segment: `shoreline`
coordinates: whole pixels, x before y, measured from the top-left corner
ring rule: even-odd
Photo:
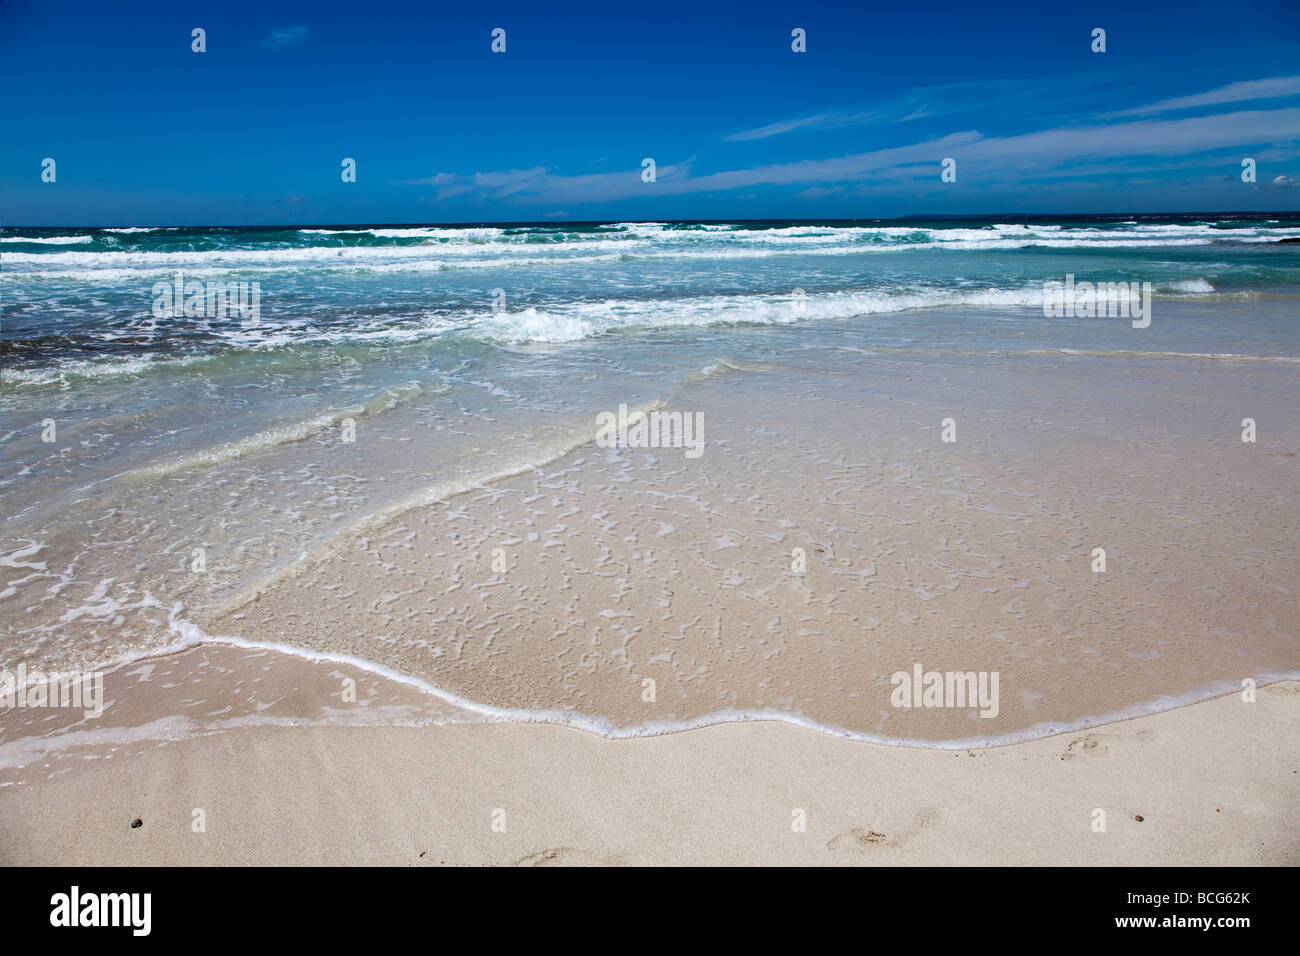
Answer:
[[[1300,678],[1294,657],[1294,380],[1277,361],[1223,361],[1213,308],[1187,308],[1186,321],[1212,327],[1169,364],[1166,322],[1141,350],[1026,349],[1004,356],[992,317],[980,353],[862,347],[861,328],[809,324],[793,359],[778,332],[748,334],[743,349],[713,330],[624,358],[637,374],[600,380],[579,401],[522,422],[473,375],[428,404],[402,403],[365,428],[355,448],[326,434],[159,479],[133,496],[60,515],[59,533],[11,552],[15,633],[56,661],[64,651],[120,660],[105,685],[112,703],[101,719],[43,709],[0,711],[0,863],[235,863],[1196,865],[1300,863],[1290,815],[1299,798]],[[664,391],[671,407],[708,421],[709,454],[586,443],[485,484],[452,473],[496,461],[558,434],[579,409],[615,408]],[[891,674],[933,671],[1001,675],[1000,720],[977,720],[974,707],[892,707]],[[555,370],[522,353],[488,361],[493,381],[542,389]],[[937,342],[968,333],[963,309],[929,315]],[[1257,446],[1239,432],[1237,405],[1267,426]],[[606,345],[576,348],[560,366],[582,368]],[[465,493],[411,495],[432,481]],[[1239,694],[1245,678],[1263,683],[1253,704]],[[360,535],[339,525],[367,513]],[[123,655],[142,640],[173,643]]]
[[[376,685],[412,691],[436,710],[441,708],[448,722],[470,723],[485,722],[566,727],[612,741],[667,736],[729,724],[778,723],[831,738],[875,746],[950,751],[997,749],[1072,734],[1193,706],[1240,693],[1244,688],[1233,680],[1223,679],[1182,693],[1165,695],[1115,711],[1089,716],[1073,721],[1046,721],[999,736],[948,739],[904,738],[864,733],[824,723],[800,713],[777,710],[722,710],[687,719],[619,725],[600,715],[574,711],[500,707],[463,697],[417,676],[400,672],[383,664],[350,655],[228,635],[213,636],[202,635],[122,657],[96,669],[106,677],[127,672],[127,668],[166,666],[197,652],[259,652],[273,659],[291,659],[299,666],[319,671],[330,666],[347,668],[370,677]],[[0,709],[0,772],[11,766],[6,759],[11,747],[38,740],[55,741],[59,733],[5,738],[5,711]],[[1256,692],[1273,685],[1300,683],[1300,671],[1261,674],[1253,678]],[[141,720],[138,699],[125,702],[133,727],[165,720],[175,715],[152,713],[147,720]],[[323,708],[327,690],[319,672],[308,678],[317,680],[317,706]],[[210,700],[230,698],[229,688],[215,686],[207,692]],[[182,620],[176,630],[192,634],[198,626]],[[217,732],[225,728],[198,728],[199,733]],[[303,715],[295,719],[311,724],[313,718]],[[202,673],[193,682],[207,679]]]
[[[982,750],[947,750],[862,744],[775,722],[728,723],[660,736],[612,740],[560,726],[501,722],[441,723],[426,713],[417,726],[300,724],[241,726],[177,738],[90,743],[0,771],[0,861],[9,864],[519,864],[1052,864],[1239,865],[1300,863],[1300,837],[1288,823],[1300,790],[1300,681],[1262,686],[1253,705],[1233,694],[1092,729]],[[301,714],[323,703],[300,680],[292,703]],[[1106,811],[1106,832],[1092,830],[1097,809]]]

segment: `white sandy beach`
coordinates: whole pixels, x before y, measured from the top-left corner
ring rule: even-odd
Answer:
[[[1293,820],[1300,793],[1300,682],[1262,687],[1254,704],[1235,694],[1142,718],[1015,745],[972,751],[904,748],[847,741],[780,722],[731,723],[657,737],[615,740],[556,725],[496,723],[346,726],[295,722],[183,734],[174,739],[132,739],[125,733],[28,757],[0,772],[0,861],[5,864],[220,865],[240,864],[541,865],[569,864],[1100,865],[1300,864],[1300,837]],[[328,685],[300,682],[285,691],[299,714],[328,703],[310,698]],[[151,693],[137,695],[151,707],[172,707]],[[1105,832],[1093,831],[1097,808],[1105,811]]]
[[[0,548],[4,667],[98,674],[107,700],[102,716],[23,705],[0,708],[0,863],[73,863],[1184,864],[1300,863],[1297,662],[1297,346],[1292,298],[1244,286],[1287,270],[1269,225],[1226,232],[1178,222],[1175,246],[1122,222],[1070,237],[1097,263],[1153,273],[1161,297],[1151,326],[1046,318],[1034,300],[1069,257],[1020,247],[1020,227],[935,228],[935,249],[854,227],[734,230],[709,241],[697,285],[661,301],[681,267],[661,255],[699,252],[664,228],[618,227],[596,233],[449,240],[468,258],[560,247],[538,302],[480,317],[486,297],[414,281],[400,316],[388,316],[397,278],[366,270],[378,254],[308,234],[276,235],[307,262],[284,267],[262,238],[199,237],[260,263],[306,296],[286,317],[311,314],[324,338],[304,341],[295,327],[199,344],[141,368],[37,362],[0,399],[17,421],[57,420],[57,435],[28,427],[7,444],[6,537]],[[692,423],[692,441],[601,441],[599,422],[643,406]],[[897,675],[971,681],[981,699],[895,700]],[[603,258],[572,268],[595,242],[624,243],[642,273],[631,292]],[[1002,249],[1001,272],[956,275],[970,240]],[[316,262],[327,254],[358,274],[318,302]],[[798,303],[763,290],[801,287],[811,263],[836,281]],[[730,243],[748,244],[745,293],[731,290]],[[156,266],[190,255],[190,235],[149,240],[177,244]],[[32,270],[26,301],[40,310],[48,280]],[[767,254],[790,238],[816,249],[788,259]],[[424,310],[445,300],[466,303],[428,327]],[[490,259],[475,282],[519,282]],[[431,251],[382,245],[389,266]],[[1274,680],[1250,703],[1235,688]],[[374,301],[377,326],[347,310]],[[117,303],[130,342],[132,300]],[[31,270],[60,254],[32,251]]]

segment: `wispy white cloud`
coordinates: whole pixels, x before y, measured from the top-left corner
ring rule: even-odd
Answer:
[[[885,114],[873,113],[851,114],[839,114],[828,113],[777,122],[753,129],[731,134],[724,138],[728,141],[744,141],[762,139],[809,127],[823,129],[866,124],[876,119],[883,120],[887,118]]]
[[[275,50],[299,44],[305,40],[310,31],[308,26],[296,25],[295,26],[283,27],[272,29],[261,41],[261,45],[268,49]]]
[[[867,109],[825,112],[779,121],[728,135],[726,141],[745,141],[768,138],[799,130],[827,130],[861,126],[911,122],[917,120],[960,115],[983,111],[1005,116],[1010,113],[1021,115],[1060,110],[1087,88],[1098,86],[1098,76],[1026,79],[998,79],[921,87]]]
[[[1278,98],[1300,95],[1300,75],[1266,79],[1236,82],[1204,93],[1168,99],[1132,109],[1108,114],[1111,117],[1150,115],[1218,105]]]
[[[691,161],[659,166],[655,184],[641,182],[639,166],[617,172],[564,176],[547,167],[461,175],[443,172],[416,182],[437,187],[437,199],[472,194],[486,199],[561,205],[712,192],[725,192],[759,186],[803,186],[807,197],[822,196],[845,184],[890,182],[896,186],[938,184],[940,159],[951,156],[958,160],[961,181],[1024,180],[1031,177],[1067,178],[1077,175],[1097,176],[1111,166],[1120,174],[1169,170],[1181,158],[1238,147],[1274,148],[1277,143],[1300,144],[1300,107],[1267,111],[1254,110],[1179,119],[1144,119],[1117,123],[1057,128],[1003,137],[987,137],[973,129],[907,145],[821,159],[811,159],[694,175]]]

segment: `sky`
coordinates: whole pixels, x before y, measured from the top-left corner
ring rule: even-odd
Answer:
[[[691,2],[339,2],[0,2],[0,226],[301,224],[713,219],[829,219],[909,216],[1273,210],[1300,210],[1300,0],[951,3]],[[1255,182],[1241,180],[1246,158],[1255,160]],[[204,29],[205,52],[192,50],[194,29]],[[343,160],[355,160],[355,182],[344,182]],[[1105,52],[1093,52],[1095,29],[1105,30]],[[954,159],[955,181],[943,180],[943,160]],[[795,29],[804,31],[806,51],[792,50]],[[497,28],[504,30],[505,52],[491,49]]]

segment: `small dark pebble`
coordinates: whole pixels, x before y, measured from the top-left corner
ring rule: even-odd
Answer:
[[[1140,815],[1135,815],[1133,819],[1137,822],[1143,822],[1144,818]]]
[[[130,825],[132,829],[140,828],[143,824],[142,819],[137,818],[132,821]]]

